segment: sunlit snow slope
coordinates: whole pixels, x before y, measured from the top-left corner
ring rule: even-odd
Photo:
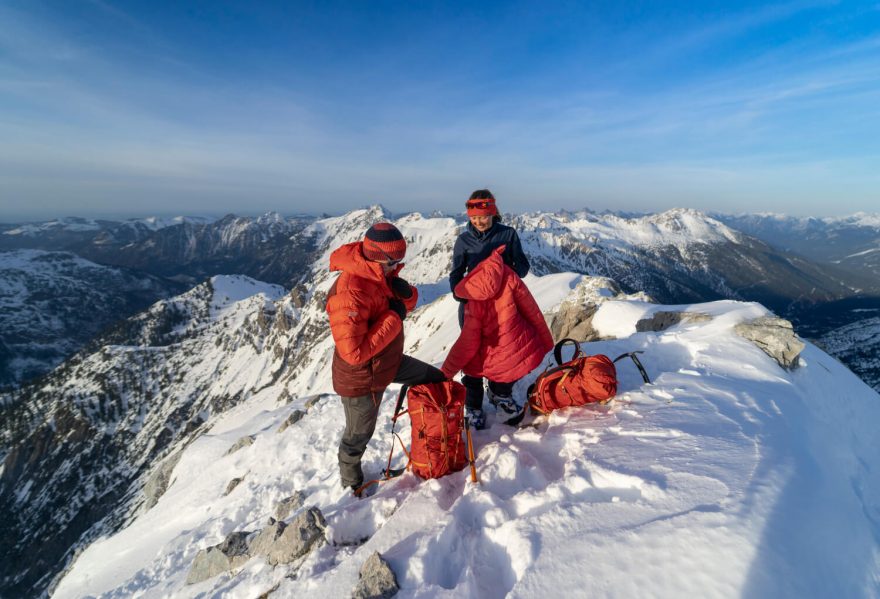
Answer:
[[[359,501],[340,489],[335,454],[344,415],[338,397],[329,393],[314,404],[303,419],[279,433],[279,425],[313,393],[330,391],[329,343],[316,344],[309,364],[299,365],[298,397],[285,404],[280,385],[265,387],[243,403],[218,416],[210,429],[187,447],[174,470],[169,490],[126,528],[87,547],[55,591],[54,597],[250,597],[349,597],[366,556],[377,550],[389,561],[401,585],[400,597],[830,597],[872,597],[880,592],[880,397],[839,363],[810,344],[803,353],[799,370],[785,371],[759,349],[733,332],[734,324],[768,313],[759,304],[726,302],[670,307],[635,301],[605,301],[592,324],[611,340],[583,345],[586,352],[612,355],[639,349],[654,383],[645,385],[631,364],[620,363],[620,393],[609,405],[562,410],[546,418],[527,417],[524,427],[513,429],[490,419],[490,428],[476,434],[480,483],[472,485],[466,472],[426,482],[410,474],[382,485],[375,496]],[[306,493],[306,505],[319,506],[328,521],[327,542],[294,567],[272,567],[256,557],[237,570],[188,587],[183,581],[198,550],[221,542],[231,531],[260,530],[277,504],[296,490]],[[438,365],[458,333],[453,299],[429,288],[425,305],[407,319],[407,351]],[[545,311],[555,309],[583,277],[562,273],[525,279]],[[659,333],[636,333],[635,322],[660,310],[688,310],[713,316],[700,324],[680,324]],[[385,394],[379,428],[365,456],[366,469],[376,474],[383,465],[391,442],[387,433],[396,387]],[[254,435],[253,444],[227,456],[227,449],[245,435]],[[540,368],[516,386],[520,397]],[[229,480],[239,477],[244,481],[224,497]]]

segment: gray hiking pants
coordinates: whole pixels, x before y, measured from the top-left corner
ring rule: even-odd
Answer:
[[[341,480],[344,487],[360,486],[364,482],[361,460],[375,429],[383,391],[355,397],[341,397],[345,416],[345,428],[339,445],[338,456]],[[440,382],[446,379],[439,369],[417,359],[404,355],[400,366],[393,382],[411,385],[432,382]]]

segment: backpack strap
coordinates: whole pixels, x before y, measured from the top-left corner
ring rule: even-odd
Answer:
[[[651,382],[645,369],[638,358],[636,354],[645,353],[642,351],[635,351],[622,354],[613,360],[614,363],[626,357],[630,357],[638,369],[645,383],[650,384]]]
[[[573,339],[569,338],[565,338],[556,343],[554,350],[554,355],[557,365],[563,365],[562,354],[562,348],[568,343],[574,345],[575,351],[572,360],[576,359],[582,354],[581,348],[579,343]]]

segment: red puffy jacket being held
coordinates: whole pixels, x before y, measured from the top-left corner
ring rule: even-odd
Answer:
[[[501,255],[505,246],[500,246],[455,286],[454,294],[469,301],[464,307],[464,320],[461,334],[450,351],[441,370],[448,378],[461,370],[468,376],[484,377],[497,382],[515,382],[539,365],[548,351],[553,348],[553,340],[540,309],[526,286],[515,272],[503,262]]]

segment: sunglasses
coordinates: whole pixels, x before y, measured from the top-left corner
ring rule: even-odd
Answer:
[[[468,200],[466,203],[466,208],[487,209],[494,206],[494,202],[491,200],[485,200],[479,199],[477,200]]]

